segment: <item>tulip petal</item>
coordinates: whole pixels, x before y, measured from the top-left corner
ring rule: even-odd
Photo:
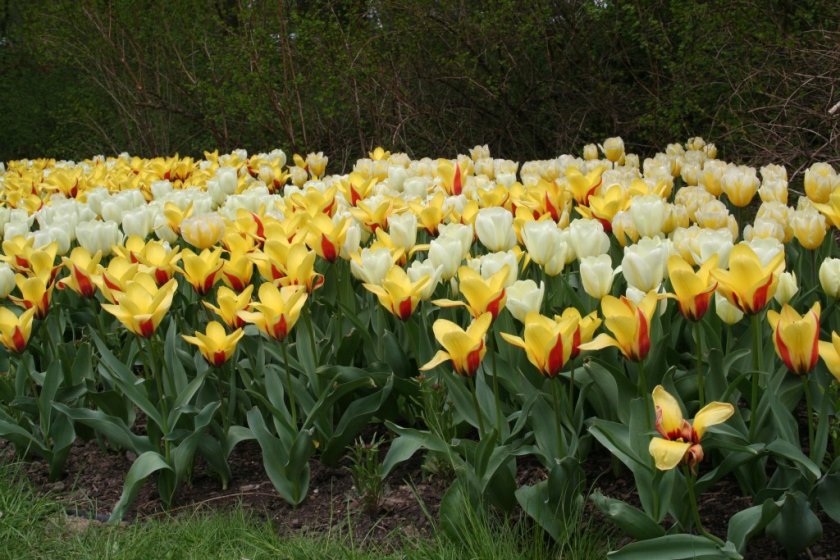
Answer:
[[[650,443],[649,448],[649,452],[654,459],[656,468],[663,471],[672,469],[679,465],[688,450],[692,444],[687,442],[670,441],[662,438],[653,438]]]
[[[663,437],[671,438],[673,434],[677,434],[681,432],[683,424],[683,417],[682,410],[677,400],[669,393],[665,389],[662,385],[657,385],[653,391],[652,395],[656,413],[656,428]]]
[[[722,423],[729,419],[734,413],[734,406],[729,403],[713,402],[708,404],[699,411],[695,417],[693,423],[693,427],[698,439],[701,439],[706,429],[711,426]]]
[[[421,371],[426,371],[430,370],[439,365],[447,361],[452,360],[450,356],[446,351],[439,350],[432,359],[418,369]]]

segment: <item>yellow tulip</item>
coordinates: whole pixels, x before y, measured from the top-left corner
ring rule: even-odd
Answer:
[[[589,197],[592,196],[601,184],[601,177],[605,169],[603,166],[599,166],[585,174],[575,167],[569,167],[566,172],[566,178],[569,189],[578,205],[588,206]]]
[[[107,267],[101,273],[92,279],[104,297],[113,304],[117,304],[117,295],[124,291],[126,283],[133,278],[138,273],[139,264],[130,262],[129,260],[120,256],[113,256],[109,262]]]
[[[675,293],[673,297],[678,301],[680,311],[685,318],[694,321],[700,320],[705,314],[708,309],[710,301],[718,284],[711,276],[712,270],[716,268],[718,263],[718,256],[714,255],[700,266],[699,270],[695,272],[691,265],[678,255],[672,255],[668,261],[668,272],[672,287]]]
[[[835,228],[840,228],[840,189],[835,189],[829,196],[827,203],[822,203],[814,202],[813,206],[819,210],[826,218],[830,220]]]
[[[630,197],[628,197],[624,187],[619,184],[613,184],[604,190],[600,194],[594,194],[590,196],[588,200],[589,206],[576,206],[577,212],[585,218],[597,219],[603,226],[606,233],[611,233],[612,229],[612,221],[617,213],[628,209],[630,205]]]
[[[229,335],[226,332],[224,327],[220,322],[212,321],[206,326],[206,334],[196,330],[195,336],[190,336],[182,335],[182,338],[189,343],[197,346],[202,355],[208,363],[216,367],[220,367],[232,357],[236,349],[237,344],[244,334],[244,332],[241,328],[237,329]]]
[[[69,288],[83,297],[89,298],[95,296],[95,289],[94,278],[101,273],[102,269],[100,262],[102,256],[101,252],[97,252],[93,255],[88,251],[82,247],[75,247],[71,253],[70,258],[64,257],[62,258],[64,265],[71,274],[59,281],[57,285],[60,289]]]
[[[371,194],[373,187],[377,182],[376,178],[369,178],[358,172],[353,172],[348,175],[346,179],[340,180],[340,189],[350,206],[356,206],[360,200],[364,200]]]
[[[398,266],[393,266],[387,273],[381,285],[367,283],[363,284],[366,289],[376,295],[382,305],[397,317],[404,321],[408,319],[416,308],[420,300],[424,288],[430,281],[429,275],[422,276],[416,281],[412,282],[405,270]]]
[[[175,234],[179,234],[181,225],[184,220],[192,215],[193,205],[191,201],[183,211],[174,203],[170,202],[166,202],[163,209],[163,213],[167,220],[169,226]]]
[[[656,413],[656,429],[662,437],[651,439],[649,450],[658,470],[670,470],[682,463],[688,464],[693,471],[704,455],[701,443],[702,437],[708,427],[725,422],[734,414],[734,406],[728,403],[713,402],[706,405],[698,412],[691,424],[683,418],[679,402],[659,384],[653,391],[653,397]]]
[[[193,287],[197,293],[204,295],[208,293],[215,283],[224,264],[221,258],[221,253],[222,249],[219,247],[212,251],[208,249],[203,250],[200,254],[196,254],[189,250],[182,251],[183,268],[178,269]]]
[[[438,228],[445,216],[444,209],[446,198],[443,193],[438,192],[423,204],[419,202],[411,202],[409,205],[410,210],[417,216],[419,224],[427,231],[430,236],[436,236],[438,232]]]
[[[242,253],[231,253],[228,259],[223,259],[223,266],[221,270],[222,278],[225,283],[236,291],[241,292],[251,283],[254,265],[248,254]]]
[[[572,356],[579,330],[578,320],[573,317],[564,318],[556,315],[553,319],[544,316],[535,311],[530,311],[525,318],[524,338],[506,333],[501,333],[502,337],[509,343],[525,350],[528,360],[544,375],[551,378],[556,376]]]
[[[176,279],[171,279],[162,287],[157,286],[153,277],[146,273],[140,273],[125,284],[125,290],[116,296],[118,304],[102,304],[102,309],[116,317],[130,331],[140,336],[148,338],[152,336],[171,306],[174,295],[177,288],[177,283]]]
[[[344,243],[350,223],[349,218],[343,218],[336,223],[325,214],[319,213],[312,217],[306,224],[307,231],[306,238],[306,244],[315,251],[317,255],[329,262],[335,262],[339,256],[341,248]]]
[[[47,315],[54,286],[41,276],[26,277],[18,273],[15,278],[16,285],[21,294],[21,297],[12,296],[8,297],[17,305],[26,309],[35,309],[35,318],[42,319]]]
[[[467,302],[442,299],[433,301],[434,304],[443,307],[466,306],[474,319],[488,312],[493,320],[504,307],[506,299],[506,293],[504,285],[509,273],[509,265],[504,265],[501,269],[486,280],[482,277],[480,273],[467,266],[461,266],[458,270],[459,288]]]
[[[172,277],[178,268],[178,263],[183,256],[178,248],[171,249],[159,241],[153,240],[145,244],[140,252],[135,254],[133,261],[140,263],[140,271],[151,274],[159,286],[166,284]]]
[[[284,267],[284,275],[277,281],[284,286],[297,285],[304,286],[307,292],[311,293],[322,286],[324,282],[324,278],[322,274],[315,272],[314,267],[316,255],[315,252],[311,251],[302,243],[296,243],[289,248]]]
[[[456,196],[462,194],[464,184],[469,170],[462,167],[461,162],[444,159],[438,159],[437,175],[442,179],[442,185],[446,191],[451,196]]]
[[[658,295],[651,291],[642,300],[638,306],[624,296],[617,298],[607,294],[601,301],[602,314],[605,318],[605,325],[613,333],[614,337],[602,333],[589,342],[580,345],[580,350],[597,350],[612,346],[617,347],[628,360],[641,361],[646,356],[650,349],[650,322],[657,305]]]
[[[28,309],[18,316],[6,307],[0,307],[0,343],[10,351],[20,353],[26,348],[31,334],[33,319],[36,309],[32,308]]]
[[[484,313],[470,324],[466,331],[450,321],[443,319],[436,320],[433,326],[433,331],[438,342],[443,346],[445,350],[439,350],[431,360],[418,369],[422,371],[427,371],[446,361],[451,361],[453,368],[458,374],[468,377],[474,376],[486,352],[485,335],[493,319],[490,313]]]
[[[352,214],[361,225],[367,230],[374,233],[380,228],[387,229],[388,219],[394,208],[394,201],[389,199],[382,199],[375,205],[372,204],[373,198],[368,200],[362,200],[354,207],[350,209]]]
[[[778,356],[782,359],[789,371],[798,375],[802,375],[811,371],[816,365],[819,355],[819,331],[820,302],[816,302],[808,312],[801,316],[790,306],[786,304],[782,307],[781,313],[769,309],[767,316],[768,321],[773,329],[773,340]]]
[[[783,266],[785,253],[781,252],[774,256],[766,266],[762,264],[759,258],[750,246],[742,243],[734,247],[730,253],[728,270],[714,270],[710,273],[718,282],[718,290],[731,303],[747,314],[753,314],[762,310],[775,292],[778,278],[777,268]]]
[[[222,286],[216,293],[216,297],[217,307],[206,301],[202,301],[203,305],[208,309],[212,311],[219,317],[231,328],[238,328],[244,326],[245,322],[238,315],[239,311],[246,310],[251,303],[250,299],[254,289],[254,285],[248,285],[238,294],[229,288]]]
[[[283,341],[296,323],[307,298],[307,294],[304,288],[298,285],[286,286],[279,288],[273,284],[266,282],[259,287],[259,301],[251,304],[250,308],[256,311],[239,311],[237,315],[246,322],[254,324],[262,332],[268,336],[279,341]]]

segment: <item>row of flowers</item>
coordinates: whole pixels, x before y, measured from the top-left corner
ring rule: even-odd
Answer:
[[[162,412],[162,436],[170,432],[179,391],[167,392],[166,377],[173,375],[157,342],[166,338],[167,352],[177,353],[178,341],[158,334],[162,325],[196,348],[211,370],[193,372],[215,378],[219,420],[227,434],[237,422],[267,450],[269,432],[254,413],[237,408],[250,393],[263,416],[275,417],[275,429],[310,439],[314,451],[328,435],[311,410],[327,390],[313,365],[375,369],[386,362],[394,378],[424,372],[445,389],[457,411],[453,423],[477,428],[479,442],[492,437],[522,446],[533,438],[548,469],[565,457],[585,458],[577,442],[588,433],[604,445],[637,413],[624,400],[638,399],[649,443],[648,457],[636,461],[665,472],[684,464],[684,480],[692,490],[704,452],[700,442],[706,428],[732,417],[739,394],[750,403],[735,415],[744,428],[743,445],[769,444],[775,426],[767,414],[781,382],[763,362],[766,331],[784,368],[803,379],[810,460],[819,468],[839,452],[816,454],[834,411],[828,378],[819,373],[815,387],[807,382],[821,355],[829,372],[840,379],[840,340],[831,311],[840,291],[840,259],[830,258],[834,243],[829,228],[840,225],[840,179],[830,164],[816,163],[804,173],[803,194],[789,189],[786,169],[773,164],[758,170],[717,160],[715,146],[695,137],[647,160],[626,152],[620,137],[584,147],[583,156],[522,163],[493,158],[482,145],[455,159],[416,160],[378,148],[345,175],[327,175],[324,154],[295,155],[290,165],[281,150],[258,155],[205,153],[205,159],[116,157],[82,161],[26,160],[10,162],[2,170],[0,297],[10,300],[0,311],[0,339],[19,369],[43,370],[61,354],[60,341],[78,341],[72,318],[88,308],[94,340],[107,367],[111,348],[128,347],[128,367],[139,359],[161,384],[149,389]],[[507,423],[526,410],[523,374],[557,417],[549,445],[529,420],[532,432],[517,439]],[[716,382],[714,351],[752,363]],[[372,332],[372,349],[341,354],[342,339]],[[153,443],[163,468],[176,469],[168,438]],[[459,403],[450,370],[468,379],[472,400]],[[284,385],[272,396],[267,371],[273,363],[285,373]],[[291,475],[268,471],[282,495],[302,499],[306,487],[287,492],[278,480]],[[658,344],[695,356],[696,373],[685,359],[654,351]],[[24,415],[10,402],[1,423],[21,425]],[[698,519],[679,523],[722,547],[723,542],[703,530]],[[89,412],[64,412],[74,422],[101,428]],[[684,421],[677,392],[688,407],[699,409],[693,427]],[[236,353],[256,333],[261,366],[249,352]],[[109,331],[102,311],[122,325],[133,339]],[[65,310],[51,311],[56,289],[77,295],[62,299]],[[249,375],[265,375],[262,399],[248,383]],[[390,419],[399,441],[418,437]],[[264,344],[278,341],[283,355],[265,357]],[[107,380],[88,383],[88,391],[111,390]],[[38,392],[15,382],[13,391],[37,397]],[[29,359],[32,336],[40,337],[34,364]],[[306,333],[291,336],[302,317]],[[609,347],[627,359],[612,362]],[[795,208],[788,205],[789,192],[798,195]],[[790,411],[800,399],[780,401]],[[363,290],[349,288],[351,275]],[[749,357],[732,351],[747,346]],[[482,402],[483,386],[493,399]]]

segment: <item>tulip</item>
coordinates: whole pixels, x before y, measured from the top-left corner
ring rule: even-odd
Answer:
[[[582,219],[573,221],[569,227],[569,240],[572,248],[577,258],[581,259],[590,256],[597,256],[605,253],[609,250],[610,242],[608,237],[601,222],[597,220],[590,220]]]
[[[196,330],[195,336],[191,336],[181,335],[185,341],[198,347],[199,350],[207,362],[215,367],[220,367],[232,357],[236,349],[237,344],[244,334],[243,329],[237,329],[228,336],[223,325],[216,321],[211,321],[206,328],[206,334]]]
[[[307,220],[306,226],[307,230],[306,244],[316,252],[316,254],[328,262],[334,262],[338,259],[341,248],[346,239],[348,230],[351,224],[351,219],[346,217],[334,222],[327,214],[319,213]]]
[[[526,222],[522,228],[522,239],[530,257],[535,263],[543,267],[547,274],[555,275],[562,271],[564,266],[568,247],[562,236],[562,232],[552,220]]]
[[[583,156],[584,160],[590,161],[599,159],[598,150],[597,146],[594,144],[586,144],[583,149]]]
[[[214,250],[204,249],[200,254],[196,254],[187,249],[182,252],[183,267],[179,270],[193,287],[197,293],[203,295],[208,293],[215,284],[224,265],[221,257],[222,247],[218,247]]]
[[[714,256],[702,264],[697,272],[680,256],[675,255],[668,258],[668,272],[674,293],[674,297],[678,302],[680,311],[684,317],[695,322],[703,317],[708,309],[709,303],[717,285],[716,281],[711,277],[711,271],[717,267],[718,258]]]
[[[0,266],[0,299],[5,298],[11,293],[15,286],[15,271],[8,265],[3,262]]]
[[[492,252],[506,251],[512,248],[516,244],[517,240],[515,231],[513,227],[513,214],[504,208],[498,207],[492,207],[480,209],[475,220],[475,228],[476,234],[479,240],[486,248]]]
[[[823,360],[829,370],[839,382],[840,380],[840,335],[832,331],[832,342],[823,341],[819,341],[818,346],[819,355]]]
[[[202,250],[211,248],[218,243],[224,235],[225,229],[225,223],[223,218],[217,214],[213,213],[185,218],[180,224],[180,232],[183,239],[198,249]]]
[[[429,259],[422,261],[413,261],[407,271],[408,276],[411,282],[416,282],[423,277],[428,277],[429,281],[424,286],[419,295],[420,299],[424,301],[429,300],[440,282],[443,269],[439,266],[435,267]]]
[[[121,256],[114,256],[109,262],[107,267],[98,275],[92,278],[97,287],[105,298],[112,304],[116,304],[118,295],[123,292],[128,281],[134,278],[137,273],[139,268],[139,264],[133,263]]]
[[[443,346],[445,350],[439,350],[431,360],[419,368],[422,371],[427,371],[446,361],[451,361],[453,368],[458,374],[468,377],[474,376],[486,352],[485,335],[493,319],[490,313],[485,313],[474,320],[465,331],[456,324],[444,319],[437,319],[433,326],[433,331],[438,342]]]
[[[146,238],[152,232],[153,226],[153,215],[148,207],[143,206],[124,212],[121,217],[121,226],[123,231],[126,236],[137,236],[141,238]]]
[[[638,305],[623,296],[619,299],[609,295],[605,296],[601,301],[602,314],[605,318],[605,325],[613,333],[614,337],[602,333],[589,342],[579,346],[579,350],[597,350],[612,346],[617,347],[627,359],[641,362],[650,350],[650,322],[656,307],[658,296],[652,292],[646,295]]]
[[[573,318],[564,320],[561,316],[557,316],[553,319],[541,315],[535,311],[530,311],[525,318],[524,338],[506,333],[500,335],[509,343],[525,350],[528,360],[544,375],[550,378],[555,377],[572,356],[572,352],[576,344],[575,338],[578,333],[578,322]]]
[[[804,177],[804,186],[807,197],[814,202],[821,203],[825,203],[829,201],[830,194],[840,185],[840,181],[834,169],[830,164],[823,162],[813,163],[806,171]]]
[[[716,315],[725,323],[732,326],[742,320],[744,316],[744,312],[734,305],[730,303],[728,299],[717,292],[715,292],[715,307]]]
[[[797,240],[805,249],[814,250],[820,247],[826,235],[827,226],[825,216],[813,209],[804,209],[796,211],[790,221],[795,236]]]
[[[507,298],[505,306],[517,321],[524,322],[527,314],[532,311],[536,312],[540,311],[545,291],[545,285],[541,281],[538,287],[534,280],[529,279],[525,280],[518,280],[506,289]]]
[[[566,179],[569,189],[578,205],[587,206],[589,197],[592,196],[601,184],[601,177],[606,168],[599,165],[584,175],[577,167],[571,166],[566,170]]]
[[[508,273],[503,284],[505,288],[510,287],[517,280],[518,272],[518,262],[522,254],[522,252],[511,251],[485,254],[477,258],[471,259],[467,262],[467,266],[479,272],[482,278],[486,280],[490,278],[500,270],[506,267]]]
[[[819,268],[819,279],[822,290],[828,296],[836,299],[840,298],[840,259],[836,258],[825,258],[822,262]]]
[[[441,279],[448,280],[455,276],[463,259],[463,255],[462,244],[457,238],[448,236],[442,236],[431,241],[428,254],[428,261],[436,268],[441,268]]]
[[[438,176],[441,177],[443,187],[449,195],[461,195],[467,174],[460,162],[443,159],[439,159],[437,168]]]
[[[616,272],[613,270],[611,258],[607,253],[602,255],[585,257],[580,261],[580,272],[581,282],[584,290],[590,297],[600,300],[610,292]]]
[[[95,286],[93,278],[101,273],[102,267],[99,263],[102,255],[98,251],[95,255],[91,255],[84,247],[76,247],[71,253],[70,258],[64,257],[63,260],[64,265],[70,272],[69,276],[59,281],[57,285],[61,289],[67,287],[84,297],[93,297],[95,293]]]
[[[643,237],[653,237],[662,233],[668,213],[667,214],[668,206],[665,200],[658,195],[653,194],[634,197],[631,201],[629,208],[629,212],[634,224],[636,231]]]
[[[259,292],[259,301],[249,305],[255,311],[239,311],[237,316],[248,323],[252,323],[262,332],[271,338],[280,341],[284,340],[298,320],[302,309],[307,299],[307,293],[302,285],[291,285],[280,288],[271,283],[267,282],[260,285]]]
[[[352,206],[356,206],[360,200],[366,199],[371,193],[373,187],[377,182],[375,178],[369,178],[361,173],[354,172],[349,174],[345,180],[340,180],[341,190],[348,203]]]
[[[840,189],[835,190],[829,195],[827,203],[814,202],[813,206],[823,214],[832,224],[835,228],[840,228]]]
[[[797,375],[802,375],[811,371],[816,365],[819,354],[819,325],[820,303],[816,302],[808,312],[801,317],[791,306],[784,304],[780,313],[769,309],[767,316],[768,321],[773,329],[773,339],[777,354],[785,364],[789,371]]]
[[[102,309],[113,315],[130,331],[140,336],[148,338],[152,336],[171,306],[174,295],[178,285],[176,279],[171,279],[162,287],[157,286],[152,276],[141,272],[125,284],[125,290],[115,296],[119,304],[102,304]]]
[[[594,194],[589,197],[588,201],[589,207],[578,206],[577,211],[585,218],[597,219],[602,224],[603,228],[606,233],[611,233],[612,229],[612,222],[617,213],[621,211],[627,210],[631,201],[625,188],[620,184],[614,183],[605,189],[602,188],[600,194]]]
[[[415,281],[411,280],[405,270],[398,266],[392,266],[380,285],[367,283],[363,284],[366,289],[376,295],[382,305],[398,318],[405,321],[409,318],[416,308],[421,298],[422,290],[431,279],[429,276],[422,276]]]
[[[370,284],[381,285],[387,273],[394,265],[397,260],[391,250],[384,248],[373,249],[369,248],[365,248],[351,256],[350,266],[352,275],[365,283]]]
[[[734,407],[731,403],[713,402],[708,404],[699,411],[691,424],[684,419],[679,403],[659,384],[653,391],[653,400],[656,412],[656,430],[663,437],[651,439],[649,451],[655,462],[657,469],[665,471],[673,469],[681,463],[687,464],[693,471],[704,457],[701,441],[706,429],[711,426],[725,422],[734,414]]]
[[[36,309],[32,308],[28,309],[18,316],[6,307],[0,307],[0,343],[11,352],[20,353],[26,348],[31,334],[33,319]]]
[[[620,137],[612,137],[605,140],[601,148],[606,158],[613,163],[619,162],[625,154],[625,148],[623,139]]]
[[[140,268],[141,272],[146,272],[152,275],[159,286],[166,284],[172,277],[178,268],[178,263],[182,257],[180,249],[172,249],[166,244],[160,241],[152,240],[144,245],[140,239],[140,244],[144,246],[141,251],[133,254],[133,261],[141,264]]]
[[[279,279],[279,283],[284,286],[295,285],[300,285],[305,287],[307,292],[311,293],[322,286],[324,282],[324,276],[314,270],[316,254],[308,249],[303,243],[295,243],[290,248],[288,252],[284,268],[284,275]]]
[[[659,238],[642,238],[638,243],[626,248],[622,261],[622,272],[628,284],[644,292],[657,290],[664,277],[669,255],[668,241],[663,241]]]
[[[395,214],[390,217],[388,225],[388,232],[395,246],[402,249],[407,252],[411,251],[416,244],[418,222],[415,214],[409,212],[401,214]]]
[[[721,179],[721,186],[723,191],[727,196],[732,204],[737,207],[743,207],[748,206],[758,189],[759,182],[755,169],[747,166],[730,166],[724,173]]]
[[[700,229],[697,233],[696,237],[690,242],[690,249],[691,255],[695,263],[702,263],[715,256],[718,258],[718,266],[724,268],[729,267],[729,256],[734,245],[730,231],[726,229],[713,230],[705,229]]]
[[[458,269],[459,288],[467,302],[444,299],[432,301],[436,305],[443,307],[449,307],[462,306],[466,307],[474,318],[478,318],[487,312],[493,320],[505,306],[506,296],[506,291],[504,287],[504,282],[508,275],[507,265],[486,280],[476,271],[467,266],[463,266]]]
[[[796,276],[794,272],[784,272],[779,275],[778,284],[774,298],[779,305],[784,305],[788,303],[798,291],[798,288]]]
[[[247,309],[250,303],[250,299],[254,288],[253,285],[248,285],[239,293],[223,286],[216,293],[216,299],[218,306],[214,306],[206,301],[202,301],[205,307],[213,312],[223,320],[228,327],[233,328],[238,328],[243,326],[244,322],[238,315],[239,312]]]
[[[35,309],[35,318],[42,319],[47,315],[49,309],[51,297],[54,287],[55,286],[42,276],[38,276],[26,277],[18,273],[15,278],[16,285],[22,297],[10,296],[10,299],[17,305],[26,309]]]
[[[745,244],[740,244],[734,247],[730,255],[728,270],[713,270],[712,275],[718,282],[718,291],[743,312],[747,314],[755,314],[763,309],[776,290],[778,276],[776,269],[784,263],[784,252],[776,253],[764,266],[756,252],[749,246]]]

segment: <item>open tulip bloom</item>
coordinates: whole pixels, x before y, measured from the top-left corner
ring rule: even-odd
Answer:
[[[773,341],[778,355],[791,373],[802,375],[809,372],[816,366],[819,356],[819,330],[820,303],[816,302],[810,310],[801,316],[791,307],[785,303],[780,313],[773,310],[768,311],[767,318],[773,329]]]
[[[763,265],[758,256],[751,247],[745,244],[738,244],[732,250],[729,257],[729,270],[712,270],[712,275],[718,282],[718,290],[734,305],[746,314],[755,314],[762,310],[774,293],[778,279],[777,268],[783,265],[785,256],[783,252],[774,256],[767,265]]]
[[[694,471],[704,456],[701,440],[707,428],[726,421],[734,414],[734,406],[729,403],[713,402],[708,404],[699,411],[691,424],[684,419],[680,406],[676,399],[659,384],[652,392],[656,415],[656,430],[662,437],[655,437],[650,441],[649,450],[658,470],[670,470],[681,464],[686,464]]]
[[[484,313],[470,324],[466,331],[454,323],[444,319],[437,319],[432,327],[435,337],[445,350],[439,350],[431,360],[419,368],[422,371],[427,371],[446,361],[451,361],[453,368],[457,373],[466,377],[473,377],[476,373],[487,350],[485,342],[485,336],[492,321],[492,314]]]

